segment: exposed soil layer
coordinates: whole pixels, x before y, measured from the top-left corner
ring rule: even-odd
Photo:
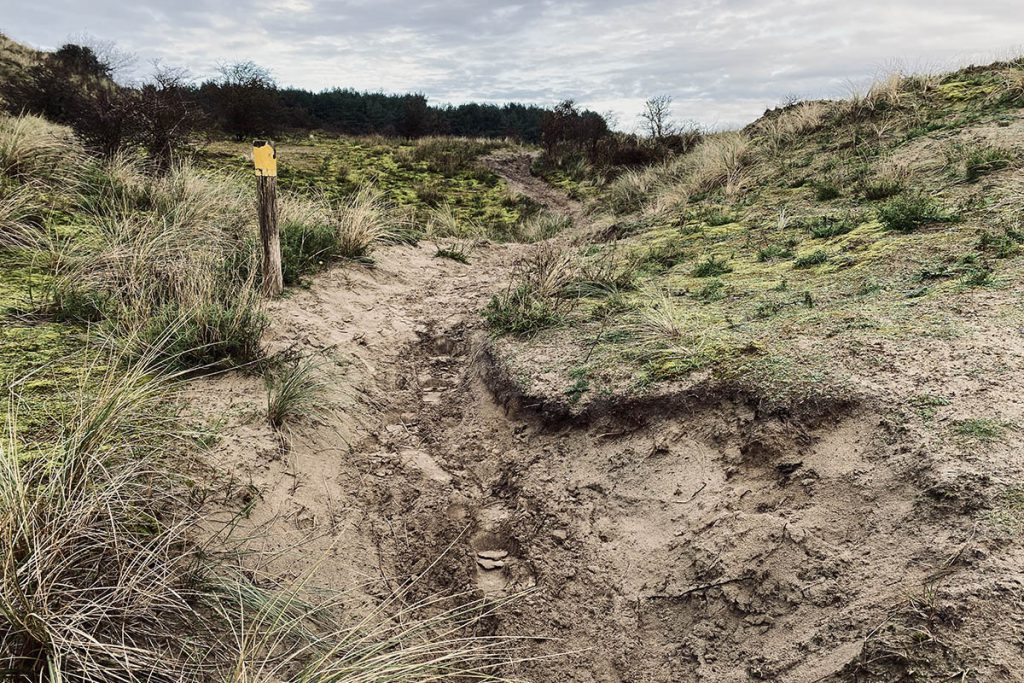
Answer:
[[[554,398],[522,393],[481,325],[478,311],[504,283],[514,261],[534,246],[485,244],[466,265],[434,257],[432,249],[403,246],[382,250],[375,268],[339,267],[274,304],[270,348],[318,351],[334,359],[331,415],[297,423],[283,436],[264,424],[265,393],[259,379],[236,374],[198,381],[192,391],[203,412],[228,415],[215,460],[246,514],[235,522],[251,547],[273,552],[263,571],[284,578],[312,574],[312,583],[342,590],[364,585],[367,600],[420,573],[419,592],[470,590],[494,596],[530,590],[504,611],[496,627],[499,633],[532,637],[526,655],[560,655],[519,664],[508,675],[542,683],[562,682],[1024,680],[1024,562],[1019,529],[993,522],[991,511],[1000,509],[992,482],[1019,472],[1016,432],[989,448],[986,463],[967,463],[918,439],[883,402],[859,401],[816,415],[764,414],[739,393],[706,387],[639,402],[607,401],[582,416],[558,408]],[[513,187],[580,219],[580,209],[529,175],[528,158],[492,161]]]

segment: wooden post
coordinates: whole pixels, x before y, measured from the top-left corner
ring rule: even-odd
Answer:
[[[253,159],[257,181],[257,195],[260,230],[263,249],[263,289],[265,294],[271,297],[279,295],[283,290],[283,278],[276,198],[276,150],[271,142],[256,139],[253,143]]]

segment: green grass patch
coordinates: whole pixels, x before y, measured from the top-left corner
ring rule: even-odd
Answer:
[[[793,267],[796,269],[805,269],[824,264],[829,261],[829,255],[823,250],[819,249],[799,256],[794,261]]]
[[[520,336],[530,336],[544,329],[557,325],[562,319],[559,309],[550,298],[541,296],[526,284],[510,289],[505,293],[494,296],[483,311],[483,317],[493,331],[500,334],[505,333]]]
[[[954,219],[936,200],[922,192],[899,196],[890,200],[878,209],[878,218],[885,228],[896,232],[909,233],[929,224],[948,222]]]
[[[709,256],[697,264],[692,272],[693,277],[702,278],[715,277],[732,272],[732,267],[723,260],[718,259],[716,256]]]
[[[808,228],[812,236],[817,239],[826,239],[846,234],[850,232],[860,224],[861,218],[859,215],[850,213],[839,215],[825,215],[812,219]]]
[[[1009,423],[991,418],[969,418],[955,421],[952,426],[953,434],[964,440],[979,443],[988,444],[1000,441],[1010,428]]]
[[[811,185],[814,191],[814,196],[817,201],[829,201],[841,197],[841,191],[836,183],[829,179],[822,179],[811,182]]]
[[[465,245],[459,244],[452,244],[444,247],[440,246],[436,247],[435,257],[448,259],[467,265],[470,263],[469,254],[469,249]]]
[[[929,394],[922,394],[913,396],[908,399],[908,405],[924,420],[930,420],[934,418],[940,408],[951,404],[950,399],[944,396]]]

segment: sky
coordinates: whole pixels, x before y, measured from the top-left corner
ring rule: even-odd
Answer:
[[[569,97],[596,111],[614,113],[619,129],[632,130],[646,98],[664,93],[673,97],[672,116],[714,129],[742,125],[789,98],[841,97],[888,70],[932,71],[991,61],[1024,52],[1024,8],[1019,0],[843,0],[600,0],[495,2],[480,0],[401,2],[390,0],[0,0],[0,32],[35,47],[51,50],[71,38],[86,36],[113,42],[138,58],[127,76],[140,77],[154,61],[187,68],[196,78],[214,74],[219,63],[250,59],[268,68],[280,84],[318,90],[335,86],[386,92],[422,92],[434,103],[518,101],[548,105]]]

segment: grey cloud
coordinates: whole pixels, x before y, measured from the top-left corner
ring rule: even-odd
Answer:
[[[281,82],[314,89],[336,86],[399,91],[418,90],[439,102],[519,100],[546,104],[570,96],[596,108],[613,107],[628,128],[646,96],[663,92],[676,96],[675,115],[717,125],[742,124],[790,94],[811,97],[839,95],[846,82],[861,82],[886,65],[900,60],[912,67],[948,66],[1002,55],[1018,46],[1024,23],[1017,1],[889,0],[837,3],[826,0],[607,0],[488,2],[481,0],[406,2],[395,0],[124,0],[42,0],[35,2],[0,0],[0,31],[41,47],[54,47],[70,35],[86,31],[139,54],[141,65],[154,57],[208,76],[219,60],[252,59],[271,68]]]

